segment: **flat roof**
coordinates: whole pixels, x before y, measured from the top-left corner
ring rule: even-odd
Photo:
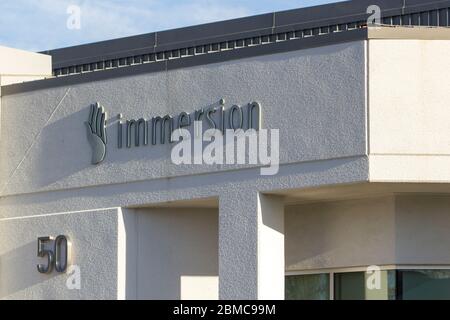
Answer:
[[[278,53],[377,37],[387,37],[389,32],[394,32],[391,37],[401,38],[409,32],[409,37],[419,37],[417,31],[405,30],[403,31],[383,28],[383,32],[367,28],[367,8],[371,5],[378,5],[382,11],[382,24],[389,26],[415,26],[446,27],[450,26],[450,0],[353,0],[299,9],[277,12],[177,29],[52,50],[41,52],[52,56],[54,78],[21,83],[2,87],[2,95],[51,87],[68,85],[136,74],[169,70],[261,55]],[[433,37],[445,37],[444,30],[438,34],[433,31]]]
[[[211,44],[217,44],[240,39],[244,40],[266,35],[275,35],[281,33],[312,29],[317,29],[335,26],[342,31],[354,28],[365,23],[368,17],[367,8],[372,5],[377,5],[382,9],[383,24],[401,25],[449,26],[448,12],[439,12],[440,9],[449,9],[450,1],[434,0],[354,0],[292,10],[271,13],[224,21],[146,34],[82,45],[41,52],[52,56],[54,69],[67,67],[114,59],[132,57],[138,55],[171,51],[177,49],[194,47]],[[325,30],[311,30],[311,34],[328,32]]]

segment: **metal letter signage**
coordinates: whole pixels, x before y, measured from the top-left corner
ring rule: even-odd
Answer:
[[[92,150],[92,164],[97,164],[101,163],[104,159],[106,154],[106,145],[107,141],[106,130],[106,121],[107,115],[103,107],[98,103],[94,103],[91,107],[89,118],[87,122],[86,121],[88,139],[90,143]]]
[[[38,237],[37,257],[47,257],[47,264],[38,264],[37,267],[38,272],[43,273],[51,273],[54,268],[56,272],[62,273],[65,272],[70,261],[70,243],[67,237],[68,236],[60,235],[54,239],[48,236],[44,237]]]
[[[186,128],[191,126],[196,121],[205,121],[210,129],[219,129],[223,135],[226,129],[250,129],[261,130],[261,105],[257,102],[248,103],[246,108],[238,105],[233,105],[229,110],[225,110],[225,99],[220,99],[218,103],[207,108],[201,108],[190,114],[186,112],[182,112],[173,118],[171,115],[157,116],[153,116],[148,121],[145,117],[132,119],[123,119],[122,113],[118,115],[118,137],[117,148],[122,149],[124,145],[128,148],[160,144],[172,143],[172,132],[176,129]],[[87,129],[87,135],[92,151],[92,158],[91,162],[95,165],[100,163],[105,159],[107,140],[106,124],[107,118],[107,114],[103,106],[97,102],[91,106],[89,117],[87,122],[85,122]]]

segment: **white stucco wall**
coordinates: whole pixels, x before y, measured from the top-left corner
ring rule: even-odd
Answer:
[[[285,227],[286,249],[286,271],[293,271],[330,268],[363,267],[374,265],[450,265],[450,255],[447,249],[450,238],[448,231],[450,224],[450,197],[446,195],[400,195],[356,200],[349,200],[293,206],[286,207]]]
[[[0,47],[0,86],[29,81],[52,77],[52,56],[27,51],[1,46]]]
[[[450,69],[450,40],[374,39],[368,42],[369,125],[370,181],[421,182],[450,182],[450,128],[448,121],[450,114],[448,103],[450,96],[450,74],[446,71]]]
[[[350,267],[376,265],[391,264],[395,261],[395,202],[393,197],[367,199],[320,203],[286,207],[285,213],[285,234],[286,270],[290,271],[297,270]]]
[[[447,246],[450,242],[450,197],[447,195],[401,195],[396,198],[396,228],[397,232],[396,237],[396,253],[398,264],[426,264],[446,265],[450,264],[450,253]]]
[[[218,299],[218,209],[130,209],[127,214],[132,214],[133,218],[128,220],[124,226],[127,231],[126,244],[127,251],[126,266],[126,299]]]

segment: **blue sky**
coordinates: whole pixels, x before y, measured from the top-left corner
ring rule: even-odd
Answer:
[[[339,1],[339,0],[209,0],[129,0],[125,1],[111,0],[1,0],[0,5],[1,18],[0,23],[0,45],[35,51],[50,49],[115,38],[168,29],[270,12],[310,6]],[[80,29],[70,29],[66,27],[69,16],[67,8],[72,5],[80,7]]]

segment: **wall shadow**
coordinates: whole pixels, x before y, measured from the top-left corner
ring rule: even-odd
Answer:
[[[192,288],[184,289],[185,293],[190,290],[199,290],[211,288],[210,282],[205,284],[205,277],[218,277],[218,209],[191,208],[187,209],[177,208],[167,208],[155,209],[144,208],[140,209],[133,209],[134,219],[129,219],[126,227],[127,239],[127,298],[142,299],[182,299],[182,279],[189,278],[184,282]],[[196,282],[197,276],[201,281]]]
[[[37,271],[37,263],[46,263],[46,258],[37,258],[37,242],[31,242],[0,255],[0,299],[17,298],[18,293],[22,298],[28,295],[25,290],[39,284],[44,283],[53,278],[58,277],[65,274],[53,272],[49,274],[42,274]]]

